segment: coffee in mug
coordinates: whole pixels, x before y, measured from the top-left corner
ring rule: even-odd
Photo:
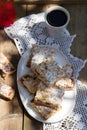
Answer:
[[[68,10],[61,6],[53,6],[49,8],[44,12],[44,18],[46,23],[47,29],[50,35],[51,36],[55,38],[58,38],[59,35],[59,37],[62,36],[64,34],[70,35],[69,34],[69,33],[67,29],[66,28],[68,24],[70,19],[70,15],[68,11]]]
[[[65,25],[65,24],[67,21],[67,17],[65,13],[63,11],[55,9],[56,10],[54,10],[49,13],[48,12],[47,19],[48,22],[51,26],[58,27]]]

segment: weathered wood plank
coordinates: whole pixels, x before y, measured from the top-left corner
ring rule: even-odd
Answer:
[[[15,95],[14,99],[10,100],[12,101],[7,101],[3,99],[0,99],[0,130],[22,130],[23,116],[22,110],[22,106],[20,100],[17,88],[16,77],[16,71],[15,73],[8,76],[7,75],[6,79],[3,81],[7,84],[11,86],[15,89]],[[9,39],[4,31],[0,30],[0,52],[4,53],[6,56],[12,63],[15,67],[17,70],[17,64],[20,57],[18,53],[18,51],[13,42]]]
[[[85,0],[15,0],[16,3],[23,4],[87,4],[87,1]]]
[[[73,56],[76,56],[82,59],[87,59],[87,5],[83,4],[85,5],[78,5],[80,4],[76,5],[65,6],[70,12],[71,18],[68,28],[71,34],[76,34],[76,37],[71,48],[71,52],[75,55]],[[85,67],[80,73],[79,77],[79,81],[80,80],[83,82],[87,83],[87,75],[86,77],[87,73],[87,63]]]
[[[42,12],[43,12],[48,8],[55,5],[59,5],[57,4],[44,4],[40,5],[34,4],[36,5],[29,5],[28,3],[26,10],[26,15],[29,15],[35,13],[36,14]]]
[[[28,114],[25,110],[24,112],[24,130],[42,130],[42,123],[37,121],[37,120],[34,119],[30,116]]]
[[[25,16],[26,14],[26,9],[27,5],[25,4],[21,4],[15,3],[16,11],[16,19],[15,20],[19,19],[20,18]]]
[[[2,118],[0,118],[0,130],[22,130],[22,118],[21,114],[11,114],[13,115],[9,115]]]

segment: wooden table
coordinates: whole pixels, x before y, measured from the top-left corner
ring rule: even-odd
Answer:
[[[37,130],[42,130],[42,123],[39,122],[34,119],[30,116],[28,114],[24,108],[21,102],[18,91],[16,80],[16,72],[13,74],[8,76],[5,81],[8,84],[12,86],[15,90],[16,91],[14,99],[11,101],[6,101],[2,99],[0,99],[0,130]],[[71,52],[75,55],[73,56],[78,56],[78,57],[83,59],[87,59],[87,4],[83,3],[84,4],[75,3],[77,4],[73,3],[73,4],[69,2],[70,3],[64,3],[60,4],[67,8],[70,12],[71,18],[68,28],[71,34],[77,34],[77,36],[71,48],[72,49]],[[20,56],[16,47],[13,41],[8,37],[4,31],[5,30],[0,30],[0,52],[3,52],[13,64],[15,67],[16,69],[20,58]],[[43,11],[51,5],[45,4],[34,5],[30,4],[26,6],[26,4],[24,5],[16,5],[17,12],[17,19],[26,15],[28,15],[34,13],[39,13]],[[83,82],[87,83],[87,64],[85,67],[80,73],[79,79]],[[23,13],[20,12],[20,8],[21,10]]]

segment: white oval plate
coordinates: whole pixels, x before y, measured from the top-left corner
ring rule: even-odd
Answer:
[[[62,103],[62,109],[50,118],[48,120],[44,121],[37,112],[35,112],[29,104],[29,103],[32,98],[30,94],[19,84],[18,79],[25,74],[27,74],[29,70],[28,66],[27,68],[26,65],[26,64],[29,58],[30,53],[29,49],[28,52],[27,50],[21,58],[18,65],[17,72],[17,81],[19,93],[21,100],[25,108],[30,115],[37,120],[41,122],[47,123],[51,123],[60,121],[61,120],[71,113],[74,107],[75,103],[76,93],[76,89],[70,91],[66,91],[64,95],[64,97]],[[68,60],[67,61],[65,55],[62,55],[64,54],[60,52],[62,51],[58,51],[59,55],[61,58],[61,60],[59,60],[60,64],[67,64]]]

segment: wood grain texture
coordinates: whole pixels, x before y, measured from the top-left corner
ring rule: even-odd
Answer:
[[[22,107],[18,92],[17,88],[16,77],[16,71],[15,73],[10,75],[6,76],[5,80],[3,80],[4,83],[8,85],[9,85],[15,89],[15,95],[14,99],[10,100],[12,101],[7,101],[3,99],[0,98],[0,130],[22,130],[23,115],[22,111]],[[6,33],[2,30],[0,30],[0,52],[2,52],[9,60],[15,67],[17,71],[17,65],[20,57],[18,53],[17,49],[14,44],[13,41],[12,41],[7,37]]]
[[[16,19],[14,20],[16,20],[20,18],[25,16],[26,14],[27,5],[25,4],[21,4],[15,3],[16,11]]]
[[[85,0],[15,0],[16,3],[23,4],[87,4],[87,1]]]
[[[75,56],[80,58],[84,60],[87,59],[87,4],[81,5],[81,7],[78,3],[78,5],[74,5],[64,6],[69,10],[71,17],[71,18],[70,22],[68,26],[68,30],[69,30],[71,34],[76,34],[76,37],[73,42],[71,49],[71,53]],[[83,82],[87,83],[87,75],[86,77],[87,73],[87,63],[85,67],[84,67],[80,73],[79,77],[79,81],[80,80]]]
[[[9,115],[2,118],[4,119],[0,119],[0,130],[22,130],[22,119],[21,114],[15,115],[16,114],[11,114],[13,115]]]
[[[42,130],[42,126],[43,127],[41,122],[39,122],[33,118],[25,111],[24,112],[24,130]]]

